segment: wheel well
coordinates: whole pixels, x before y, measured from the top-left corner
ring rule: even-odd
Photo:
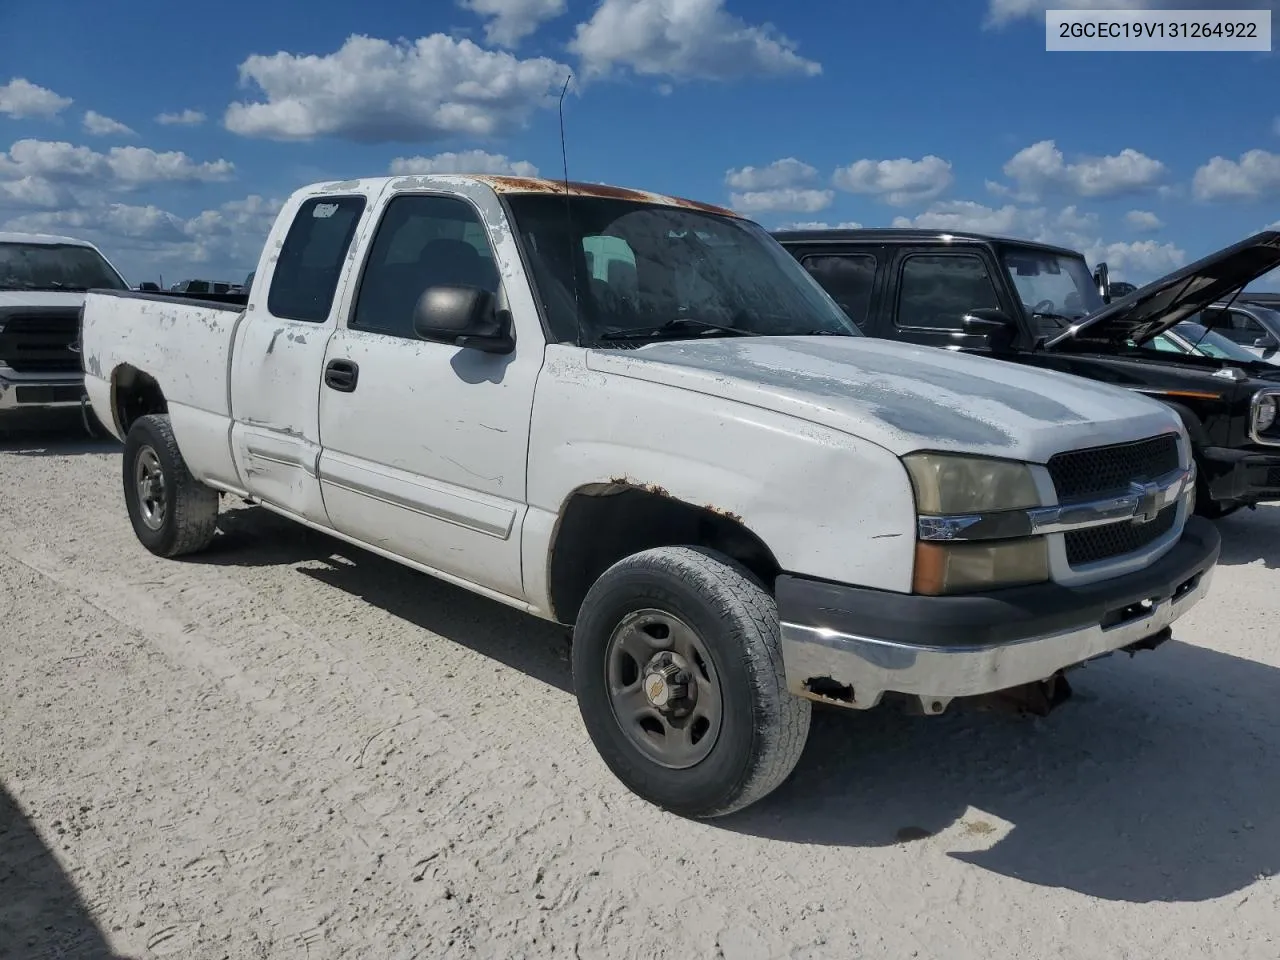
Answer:
[[[149,375],[129,365],[123,365],[114,371],[112,386],[113,414],[121,434],[127,434],[131,426],[138,418],[150,414],[167,414],[167,403],[158,382]]]
[[[737,516],[710,506],[698,506],[673,498],[664,490],[614,482],[580,489],[569,498],[561,514],[550,557],[549,586],[553,612],[559,623],[574,623],[582,602],[594,581],[615,562],[640,551],[662,546],[693,545],[714,549],[741,562],[770,590],[780,569],[776,559],[762,540],[745,526]]]

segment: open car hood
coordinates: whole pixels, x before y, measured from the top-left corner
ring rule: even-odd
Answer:
[[[1280,266],[1280,230],[1265,230],[1175,271],[1085,316],[1044,344],[1049,349],[1069,339],[1143,343],[1216,302],[1228,299],[1250,282]]]

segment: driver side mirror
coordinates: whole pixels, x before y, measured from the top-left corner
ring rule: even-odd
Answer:
[[[1109,276],[1109,269],[1107,263],[1102,262],[1097,265],[1093,275],[1093,279],[1096,287],[1104,303],[1111,303],[1111,294]]]
[[[414,332],[422,339],[445,342],[494,354],[509,354],[515,348],[510,311],[497,309],[497,298],[488,291],[468,286],[440,285],[427,288],[418,298],[413,315]]]
[[[1280,343],[1274,335],[1270,334],[1266,334],[1256,339],[1253,345],[1256,348],[1267,352],[1271,352],[1280,349]]]
[[[1009,351],[1018,332],[1018,326],[1015,320],[1002,310],[990,308],[979,308],[967,312],[962,319],[962,332],[967,335],[981,336],[986,340],[987,344],[994,352]]]

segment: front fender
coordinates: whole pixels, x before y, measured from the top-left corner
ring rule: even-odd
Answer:
[[[572,493],[588,484],[628,483],[733,517],[762,539],[785,572],[886,590],[909,592],[914,562],[915,505],[909,478],[899,459],[884,448],[841,432],[760,408],[658,384],[589,371],[569,352],[551,348],[537,387],[531,431],[528,494],[531,515],[525,529],[527,589],[537,596],[546,586],[535,581],[535,567],[545,568],[556,517]]]

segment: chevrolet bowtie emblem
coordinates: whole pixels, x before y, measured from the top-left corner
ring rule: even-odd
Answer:
[[[1136,498],[1135,512],[1132,522],[1138,525],[1142,525],[1154,521],[1159,513],[1161,504],[1160,487],[1154,483],[1144,483],[1132,482],[1130,486],[1130,494]]]

